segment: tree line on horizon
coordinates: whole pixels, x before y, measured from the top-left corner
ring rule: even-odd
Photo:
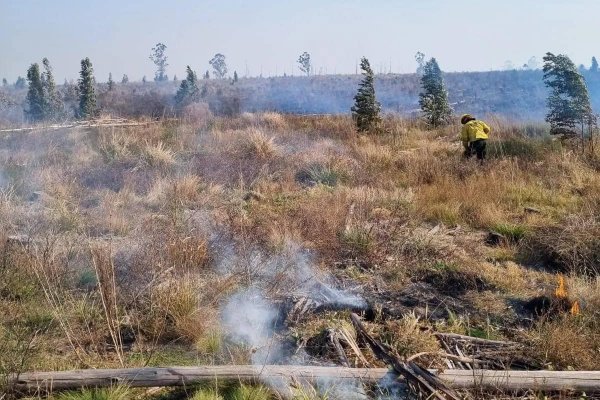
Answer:
[[[543,81],[550,91],[547,100],[547,109],[546,120],[550,125],[552,134],[572,134],[580,130],[583,139],[586,134],[591,135],[597,123],[597,118],[593,112],[586,83],[581,73],[581,66],[577,67],[567,55],[555,55],[549,52],[543,58]],[[453,111],[448,100],[448,92],[445,85],[442,71],[436,59],[432,58],[426,61],[424,53],[418,52],[415,57],[418,65],[417,73],[420,77],[421,92],[419,94],[419,104],[424,121],[433,128],[445,125],[451,122]],[[44,58],[42,62],[43,72],[38,63],[33,63],[26,72],[28,87],[25,114],[30,121],[57,120],[66,116],[63,102],[57,90],[52,68],[48,59]],[[350,110],[359,132],[374,132],[379,130],[381,106],[375,94],[374,73],[367,58],[362,57],[360,65],[363,76],[354,99],[354,104]],[[98,113],[95,89],[96,82],[91,61],[87,58],[81,60],[81,68],[77,85],[68,88],[77,99],[76,118],[84,119],[94,118]],[[180,110],[188,104],[199,101],[204,94],[200,87],[196,72],[187,66],[186,77],[182,80],[174,97],[175,106]],[[167,66],[166,45],[158,43],[153,47],[149,58],[156,66],[154,82],[164,82],[168,80],[166,72]],[[208,62],[213,68],[213,74],[219,79],[225,79],[228,71],[225,55],[218,53]],[[309,77],[313,68],[309,52],[303,52],[297,60],[299,69]],[[107,84],[108,91],[112,91],[116,85],[110,72]],[[589,71],[598,72],[598,62],[594,56]],[[231,84],[238,82],[238,74],[235,70]],[[120,83],[127,84],[129,80],[125,74]],[[202,78],[209,79],[211,74],[207,71]]]

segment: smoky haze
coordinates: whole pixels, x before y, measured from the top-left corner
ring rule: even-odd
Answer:
[[[94,64],[97,79],[105,81],[110,71],[116,79],[127,73],[131,80],[154,77],[154,68],[148,57],[151,48],[158,42],[166,43],[169,60],[168,76],[183,76],[186,65],[190,65],[200,73],[210,69],[208,62],[216,52],[226,54],[230,73],[236,71],[242,76],[301,75],[295,60],[304,51],[311,53],[315,74],[354,73],[360,56],[368,56],[376,72],[413,72],[416,67],[413,56],[418,50],[437,58],[445,71],[500,69],[509,62],[519,67],[533,56],[540,58],[547,51],[569,54],[577,64],[588,65],[597,43],[596,16],[600,14],[600,3],[594,0],[545,1],[542,8],[536,0],[479,2],[472,0],[449,1],[437,0],[411,1],[322,1],[313,0],[280,2],[261,0],[251,2],[181,1],[167,7],[157,0],[138,2],[119,2],[115,0],[76,2],[61,0],[50,2],[1,0],[0,9],[0,75],[12,82],[32,63],[48,57],[54,66],[58,81],[76,78],[80,59],[89,56]]]

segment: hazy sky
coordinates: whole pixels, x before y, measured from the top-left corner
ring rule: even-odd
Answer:
[[[226,54],[231,73],[236,69],[240,75],[270,75],[288,73],[299,74],[295,61],[304,50],[311,53],[316,72],[353,73],[360,56],[368,56],[375,71],[412,72],[416,69],[414,54],[419,50],[436,57],[445,71],[501,69],[508,59],[519,66],[535,55],[540,60],[546,51],[569,54],[577,64],[589,65],[592,54],[600,57],[600,0],[348,0],[268,0],[229,0],[213,1],[173,0],[0,0],[0,76],[14,81],[18,75],[24,76],[29,65],[47,56],[54,67],[56,80],[77,78],[81,58],[90,57],[99,81],[105,81],[110,71],[118,81],[125,72],[134,81],[145,75],[152,80],[154,68],[148,56],[153,45],[160,41],[166,44],[169,60],[168,75],[182,77],[187,63],[200,74],[209,68],[208,61],[217,51]]]

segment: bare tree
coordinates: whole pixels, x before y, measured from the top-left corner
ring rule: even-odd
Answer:
[[[220,53],[217,53],[209,62],[209,64],[213,67],[214,73],[217,78],[221,79],[225,78],[226,75],[228,71],[226,63],[226,56]]]
[[[169,64],[167,62],[167,57],[165,53],[167,46],[162,43],[158,43],[152,48],[152,52],[149,58],[155,64],[157,68],[154,80],[157,82],[167,81],[166,68]]]
[[[303,52],[299,57],[297,61],[299,65],[299,69],[303,72],[309,77],[312,70],[311,55],[307,52]]]

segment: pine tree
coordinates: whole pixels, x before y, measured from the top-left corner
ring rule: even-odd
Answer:
[[[129,81],[128,75],[126,74],[124,74],[122,78],[122,79],[121,83],[123,84],[127,84]]]
[[[596,57],[592,57],[591,65],[590,70],[590,72],[595,73],[597,73],[599,69],[598,61],[597,61]]]
[[[44,110],[45,118],[50,119],[56,119],[61,116],[63,109],[63,102],[57,90],[56,85],[51,66],[48,59],[44,58],[42,61],[44,67],[44,71],[41,76],[44,92]]]
[[[6,78],[3,78],[2,83],[3,87],[7,87],[8,86],[8,82]]]
[[[78,82],[79,94],[79,103],[78,118],[91,118],[97,115],[95,88],[94,90],[94,80],[92,64],[88,57],[81,61],[80,78]]]
[[[364,132],[371,131],[377,127],[381,120],[379,115],[381,107],[375,96],[374,79],[374,75],[368,60],[364,57],[361,58],[361,69],[364,77],[360,84],[357,93],[354,98],[355,104],[351,109],[353,118],[359,132]]]
[[[452,115],[452,111],[448,101],[448,94],[443,81],[442,73],[435,58],[432,58],[424,64],[421,80],[422,91],[419,96],[420,98],[419,103],[425,119],[430,126],[435,127],[448,123]]]
[[[109,72],[109,76],[107,84],[108,84],[108,90],[111,91],[114,89],[115,85],[115,83],[112,77],[112,73]]]
[[[197,100],[199,92],[196,73],[192,70],[189,64],[186,69],[186,79],[182,80],[179,88],[176,94],[175,99],[177,106],[181,107],[188,104],[193,101]]]
[[[152,48],[152,52],[149,58],[155,64],[157,69],[156,71],[154,81],[159,82],[168,81],[168,78],[166,74],[166,68],[169,64],[167,62],[167,57],[165,53],[167,46],[162,43],[158,43]]]
[[[41,78],[39,66],[36,62],[30,66],[27,72],[27,79],[29,83],[27,97],[28,111],[27,109],[26,114],[31,121],[40,121],[44,119],[45,115],[45,111],[44,90]]]
[[[585,81],[575,65],[567,55],[555,55],[548,52],[544,58],[543,77],[546,86],[551,90],[547,100],[548,112],[545,120],[551,124],[551,133],[558,134],[564,133],[573,135],[576,131],[576,126],[581,125],[583,130],[583,125],[590,122],[592,113],[589,95]]]
[[[177,75],[174,75],[173,80],[175,82],[179,81],[178,80]]]
[[[203,78],[204,79],[210,79],[210,74],[208,70],[207,70],[204,75]]]
[[[142,79],[142,83],[145,84],[146,84],[147,80],[145,74]]]
[[[238,76],[237,71],[234,71],[233,80],[234,82],[238,82]]]

